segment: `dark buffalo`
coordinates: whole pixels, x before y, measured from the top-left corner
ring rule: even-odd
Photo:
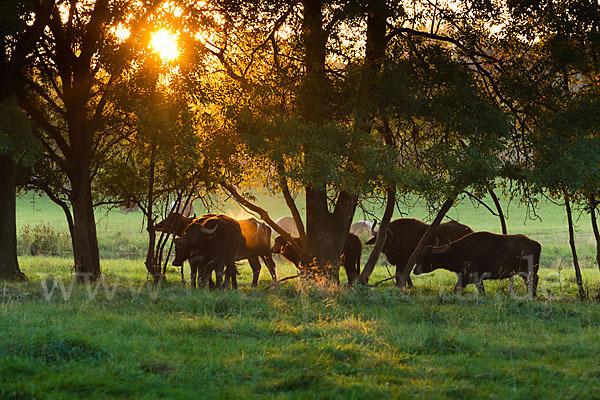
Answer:
[[[159,232],[169,233],[179,237],[181,237],[186,227],[194,221],[194,218],[190,218],[176,212],[173,212],[168,215],[166,219],[154,225],[154,229]],[[202,217],[214,216],[217,214],[207,214]]]
[[[348,279],[350,285],[357,280],[360,273],[360,261],[362,253],[362,245],[360,240],[356,235],[349,233],[347,237],[341,257],[342,266],[345,268]],[[275,239],[274,245],[271,250],[273,253],[280,254],[294,264],[298,268],[300,267],[301,259],[300,255],[297,252],[283,237],[279,236]],[[293,237],[293,240],[301,247],[300,237]]]
[[[415,218],[401,218],[390,222],[387,233],[387,237],[382,250],[390,264],[396,266],[396,285],[399,285],[399,275],[407,264],[409,258],[423,236],[429,225]],[[428,244],[433,245],[437,240],[442,243],[455,240],[473,232],[469,226],[461,224],[455,221],[449,221],[439,225],[434,232],[431,239]],[[376,233],[372,232],[375,236],[365,243],[368,245],[374,244],[376,239]],[[414,286],[409,276],[407,282],[408,286]]]
[[[253,276],[252,287],[257,286],[261,267],[259,257],[262,258],[270,273],[274,281],[277,281],[276,272],[276,268],[270,251],[271,247],[271,229],[267,224],[260,222],[253,218],[237,220],[245,240],[245,245],[241,253],[236,255],[236,260],[247,259],[253,271]],[[203,221],[209,218],[216,216],[215,214],[206,214],[197,219],[188,218],[178,213],[172,213],[164,220],[154,226],[157,231],[173,233],[177,236],[182,236],[184,229],[194,221]],[[204,254],[198,254],[189,258],[192,271],[191,276],[192,285],[196,287],[196,281],[197,271],[209,263],[211,259],[207,259]],[[235,275],[229,276],[235,281],[236,279]],[[231,284],[236,287],[236,281]]]
[[[196,219],[186,227],[180,239],[176,240],[175,251],[175,258],[171,264],[182,267],[184,260],[192,258],[192,265],[197,261],[205,266],[201,271],[201,277],[204,282],[214,269],[216,277],[215,281],[217,289],[222,287],[225,268],[227,266],[227,274],[232,278],[232,287],[236,286],[235,278],[236,272],[235,260],[245,251],[245,241],[239,222],[225,215],[217,215]]]
[[[426,247],[419,263],[414,271],[415,275],[432,271],[438,268],[442,268],[459,274],[459,279],[454,291],[460,292],[468,282],[474,283],[481,294],[485,294],[485,289],[481,280],[488,279],[498,279],[509,278],[517,275],[522,277],[529,282],[529,291],[532,296],[536,296],[537,290],[539,265],[541,249],[541,243],[519,234],[511,235],[496,234],[488,232],[475,232],[441,247],[431,246]]]

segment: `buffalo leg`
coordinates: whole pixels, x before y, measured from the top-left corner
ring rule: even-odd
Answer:
[[[348,280],[348,284],[351,286],[358,278],[359,274],[357,270],[355,265],[352,265],[345,262],[344,266]]]
[[[224,263],[222,262],[216,262],[215,269],[214,267],[215,273],[215,287],[218,289],[223,288],[224,267]]]
[[[195,262],[191,262],[190,264],[191,272],[190,279],[192,287],[196,288],[196,283],[198,272],[198,266]],[[183,265],[182,268],[183,270]]]
[[[396,272],[395,277],[396,287],[400,287],[400,274],[402,273],[402,269],[406,266],[406,264],[408,261],[408,259],[404,260],[400,260],[402,261],[400,263],[396,265]],[[406,280],[406,286],[409,288],[413,288],[414,286],[409,273]]]
[[[457,282],[454,288],[454,293],[457,294],[462,293],[462,292],[466,285],[469,281],[467,273],[465,271],[461,271],[463,272],[457,273]]]
[[[261,268],[261,265],[259,260],[258,257],[254,256],[255,257],[250,257],[249,256],[248,261],[252,270],[252,275],[253,275],[251,287],[256,287],[258,282]]]
[[[472,281],[476,287],[479,295],[484,296],[486,295],[484,286],[483,281],[486,277],[487,273],[482,274],[481,276],[477,273],[475,273],[471,275],[472,279]]]
[[[474,282],[474,284],[476,287],[478,291],[479,295],[484,296],[486,295],[485,288],[482,280],[481,280],[477,282]]]
[[[267,255],[269,256],[262,256],[262,258],[270,273],[274,282],[277,282],[276,266],[273,259],[271,255]]]
[[[237,289],[237,271],[236,267],[235,262],[232,262],[227,264],[225,272],[225,287],[227,288],[231,287],[231,289]]]

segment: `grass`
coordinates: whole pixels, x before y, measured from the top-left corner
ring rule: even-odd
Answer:
[[[416,287],[406,296],[386,283],[376,288],[331,288],[290,281],[265,291],[271,280],[263,273],[258,290],[249,288],[250,268],[241,265],[240,290],[224,292],[192,289],[177,282],[177,270],[171,270],[170,280],[157,289],[147,283],[139,261],[109,260],[103,262],[105,289],[75,284],[66,300],[57,287],[50,298],[47,293],[56,277],[68,291],[70,284],[69,260],[58,258],[23,257],[20,264],[30,279],[27,283],[6,283],[0,289],[0,399],[208,398],[336,399],[341,398],[597,398],[600,394],[600,369],[597,362],[600,350],[597,334],[600,322],[597,304],[574,301],[575,286],[570,272],[543,268],[540,282],[542,299],[533,301],[524,298],[525,288],[519,284],[516,297],[507,295],[507,281],[487,282],[488,297],[478,297],[472,287],[462,297],[450,294],[455,278],[444,271],[415,278]],[[587,287],[593,293],[599,276],[596,269],[584,269]],[[293,273],[293,267],[280,261],[277,267],[283,276]],[[373,280],[386,278],[385,268],[377,268]]]
[[[56,257],[20,256],[20,266],[29,278],[27,283],[0,283],[0,399],[209,398],[306,399],[371,398],[600,398],[600,343],[597,339],[600,320],[596,302],[578,302],[562,207],[544,202],[538,213],[542,221],[526,221],[523,208],[509,207],[508,231],[525,233],[543,244],[538,301],[527,300],[522,280],[517,279],[516,292],[510,294],[507,281],[486,281],[487,297],[480,297],[472,286],[461,297],[451,294],[456,278],[445,270],[413,277],[416,287],[404,295],[388,281],[374,288],[322,287],[292,280],[265,291],[271,280],[263,268],[259,289],[250,289],[251,273],[249,266],[240,264],[239,291],[195,290],[179,282],[179,269],[169,268],[168,281],[157,288],[147,283],[142,260],[145,238],[141,213],[98,210],[98,229],[102,260],[102,286],[72,285],[72,260],[67,252],[56,252]],[[67,231],[62,212],[45,198],[34,198],[29,194],[18,200],[18,223],[21,233],[42,223],[55,233]],[[600,287],[600,274],[593,260],[594,242],[586,220],[580,219],[578,238],[584,285],[591,298],[597,298]],[[450,216],[478,230],[500,231],[497,218],[465,201],[451,210]],[[288,214],[280,200],[261,195],[257,199],[276,218]],[[292,265],[276,258],[280,277],[296,274]],[[370,282],[377,282],[390,276],[385,266],[377,266]],[[225,204],[224,212],[240,218],[242,210]],[[427,217],[423,206],[412,207],[410,216]]]

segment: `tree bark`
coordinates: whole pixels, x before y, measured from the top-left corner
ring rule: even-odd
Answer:
[[[506,235],[507,233],[507,227],[504,214],[500,203],[498,198],[493,190],[494,189],[489,189],[489,193],[496,207],[499,219],[501,224],[502,234]]]
[[[387,237],[387,230],[394,211],[396,196],[395,188],[389,188],[387,191],[386,207],[381,221],[379,230],[377,234],[377,238],[374,246],[359,278],[359,283],[363,285],[367,285],[370,277],[379,258],[384,244]]]
[[[46,194],[54,203],[58,205],[62,208],[64,213],[67,220],[70,235],[73,254],[74,262],[77,263],[77,256],[75,252],[74,231],[74,224],[73,219],[70,208],[67,203],[63,201],[53,193],[49,187],[44,187],[43,189]]]
[[[0,157],[0,191],[0,279],[13,280],[24,280],[25,276],[19,268],[17,256],[16,223],[16,166],[14,161],[10,155],[2,155]]]
[[[596,213],[596,208],[597,204],[594,196],[592,196],[590,200],[590,215],[594,234],[596,243],[596,262],[600,270],[600,233],[597,222]]]
[[[100,271],[99,254],[97,236],[91,189],[91,182],[88,173],[89,169],[85,169],[76,179],[70,179],[72,187],[70,202],[73,210],[73,238],[75,261],[75,268],[77,280],[84,283],[87,279],[94,280],[100,277]]]
[[[572,253],[573,262],[575,270],[577,286],[578,286],[578,295],[581,300],[584,300],[586,297],[582,281],[582,277],[577,254],[574,233],[574,228],[570,203],[569,195],[565,192],[564,196],[568,222],[569,232],[569,241]]]
[[[434,231],[439,225],[453,204],[456,198],[456,195],[451,195],[444,203],[432,223],[426,230],[418,244],[409,258],[405,267],[397,281],[400,288],[404,287],[411,272],[414,266],[421,256],[423,250],[430,239]]]
[[[334,282],[339,282],[339,266],[340,256],[344,247],[357,203],[357,196],[342,191],[338,197],[335,208],[332,213],[328,210],[326,193],[324,189],[306,188],[307,242],[307,251],[317,264],[319,270]]]

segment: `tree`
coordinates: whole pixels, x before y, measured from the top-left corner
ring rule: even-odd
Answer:
[[[0,279],[24,279],[24,275],[20,270],[17,260],[15,202],[17,165],[32,165],[32,156],[37,148],[29,122],[14,100],[15,94],[19,89],[20,77],[26,67],[47,23],[52,3],[42,0],[21,1],[13,0],[6,0],[0,6],[0,113],[3,123],[0,134]]]
[[[147,270],[157,281],[163,278],[165,271],[161,272],[162,251],[169,235],[161,235],[157,242],[154,226],[158,217],[171,210],[172,202],[184,204],[201,196],[205,189],[204,181],[205,175],[201,168],[202,160],[208,152],[203,146],[203,137],[197,134],[197,114],[191,110],[190,92],[181,85],[176,75],[168,86],[160,83],[160,70],[155,63],[149,62],[139,68],[131,79],[119,85],[127,95],[122,96],[119,105],[127,119],[132,134],[119,146],[114,148],[105,167],[100,171],[97,181],[99,195],[108,201],[117,199],[121,202],[138,205],[146,218],[149,241],[146,263]]]
[[[532,167],[527,175],[528,181],[540,193],[547,192],[552,198],[564,200],[568,223],[570,243],[580,299],[586,298],[576,250],[572,212],[572,205],[577,202],[583,203],[589,209],[595,225],[594,201],[600,182],[599,166],[600,162],[600,137],[599,132],[600,90],[598,60],[600,56],[600,6],[594,1],[573,2],[569,1],[545,1],[534,4],[527,2],[515,2],[510,5],[511,22],[506,29],[512,48],[526,49],[516,62],[506,80],[510,83],[519,80],[526,83],[525,88],[515,90],[515,86],[507,85],[519,103],[524,115],[523,133],[532,145]]]
[[[34,121],[35,130],[44,147],[47,162],[57,174],[55,182],[68,181],[68,186],[60,188],[62,193],[55,193],[53,198],[61,198],[63,205],[68,202],[70,210],[63,206],[66,214],[72,213],[72,225],[71,230],[74,248],[75,268],[78,279],[97,278],[100,274],[99,257],[94,214],[93,181],[103,162],[103,157],[120,141],[127,137],[128,132],[121,129],[120,115],[113,105],[116,100],[114,88],[126,71],[134,66],[133,60],[143,55],[148,18],[154,13],[161,1],[149,1],[142,4],[122,3],[110,0],[98,0],[94,2],[74,1],[69,2],[55,1],[43,39],[34,54],[35,60],[25,80],[25,89],[19,93],[19,102]],[[129,33],[127,38],[118,35],[122,26]]]
[[[360,3],[304,1],[300,2],[255,3],[219,2],[221,16],[203,39],[206,52],[213,57],[227,77],[220,82],[222,92],[236,94],[219,102],[219,131],[224,132],[222,164],[227,172],[221,179],[241,186],[248,183],[248,173],[259,175],[262,186],[283,194],[300,231],[306,263],[314,262],[333,280],[337,279],[336,265],[360,196],[382,188],[388,192],[388,210],[392,210],[396,190],[423,194],[435,204],[454,196],[466,186],[487,187],[498,172],[498,153],[502,147],[507,125],[503,114],[486,95],[477,78],[479,71],[472,67],[474,61],[481,62],[473,40],[459,40],[453,36],[482,38],[484,34],[463,35],[463,30],[450,31],[447,35],[429,33],[426,24],[430,15],[409,16],[405,8],[378,1]],[[306,195],[306,231],[289,188],[303,188]]]

